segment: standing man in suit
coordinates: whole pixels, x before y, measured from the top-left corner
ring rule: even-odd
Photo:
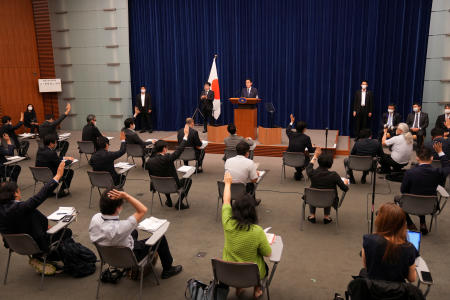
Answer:
[[[45,115],[45,121],[39,125],[39,133],[40,139],[44,140],[46,135],[52,135],[56,136],[57,142],[57,147],[56,149],[60,151],[60,156],[64,156],[69,148],[69,141],[59,141],[59,139],[56,128],[68,115],[71,109],[70,103],[67,103],[65,113],[56,120],[54,120],[54,114],[49,114]]]
[[[94,145],[96,151],[98,148],[97,141],[98,137],[99,137],[103,136],[100,131],[96,125],[96,116],[90,113],[87,117],[87,124],[83,127],[82,134],[82,141],[91,141],[95,144]]]
[[[30,142],[26,141],[19,142],[18,138],[15,132],[15,131],[23,125],[24,115],[24,113],[21,113],[21,116],[19,121],[14,127],[12,124],[11,117],[6,115],[2,117],[2,124],[3,124],[0,130],[0,133],[4,133],[8,134],[8,135],[13,143],[13,144],[17,150],[19,156],[26,156],[29,147],[29,143]]]
[[[354,96],[353,109],[353,117],[355,118],[355,122],[354,133],[357,138],[360,130],[364,128],[370,128],[370,121],[372,116],[373,106],[373,93],[367,89],[368,85],[367,81],[362,81],[361,86],[361,90],[356,91]]]
[[[204,120],[204,128],[203,133],[207,133],[207,126],[208,122],[211,126],[212,125],[214,119],[212,115],[213,113],[213,109],[214,91],[211,90],[211,83],[207,82],[204,85],[204,89],[201,94],[200,96],[200,100],[202,104],[202,113]]]
[[[448,103],[445,105],[444,114],[438,116],[438,117],[435,124],[435,128],[439,128],[443,130],[444,132],[444,136],[446,137],[449,135],[450,131],[450,104]]]
[[[36,156],[36,160],[35,167],[48,167],[55,176],[57,172],[58,168],[62,160],[72,161],[75,159],[72,157],[62,157],[57,154],[55,150],[57,144],[57,140],[55,135],[46,135],[44,139],[44,148],[39,148]],[[73,169],[65,169],[62,179],[62,184],[58,194],[58,198],[64,197],[68,195],[70,186],[74,173]]]
[[[428,114],[421,111],[421,104],[417,102],[413,104],[413,112],[408,115],[406,122],[409,127],[414,139],[417,141],[417,146],[418,148],[422,147],[424,139],[426,135],[426,129],[429,124]]]
[[[188,125],[189,129],[189,133],[185,147],[193,147],[195,152],[196,158],[196,159],[198,163],[197,173],[201,173],[203,172],[202,165],[205,154],[204,149],[201,149],[202,143],[202,142],[199,137],[198,131],[194,129],[194,121],[191,117],[186,119],[186,124]],[[178,142],[179,146],[182,143],[184,135],[184,128],[182,128],[178,131],[177,140],[178,138]],[[188,161],[184,161],[184,165],[188,165]]]
[[[302,172],[305,167],[310,161],[309,155],[306,155],[305,149],[308,149],[309,153],[313,153],[316,149],[312,146],[310,137],[304,133],[307,127],[307,123],[303,121],[298,121],[295,125],[295,133],[292,129],[294,126],[295,118],[292,113],[290,116],[290,122],[286,129],[286,133],[289,139],[289,143],[288,147],[287,152],[299,152],[305,154],[305,162],[304,166],[300,167],[296,167],[296,172],[294,175],[295,180],[299,181],[302,180],[303,176]]]
[[[125,134],[122,130],[120,134],[121,146],[119,150],[114,152],[109,150],[109,139],[103,136],[98,138],[98,145],[99,149],[91,156],[89,163],[93,168],[94,171],[105,171],[110,173],[112,177],[114,184],[116,188],[122,188],[125,183],[126,176],[122,174],[118,174],[115,170],[114,165],[114,161],[124,155],[126,152]]]
[[[183,134],[181,142],[177,148],[173,153],[168,153],[168,145],[166,141],[160,140],[155,143],[154,150],[152,157],[148,160],[146,165],[149,175],[161,177],[174,177],[179,188],[184,187],[184,190],[180,198],[175,205],[175,208],[185,209],[189,208],[188,204],[183,204],[183,199],[187,196],[192,183],[192,178],[187,178],[179,179],[177,171],[174,165],[174,163],[180,156],[188,142],[188,137],[190,133],[190,128],[187,123],[183,129]],[[166,206],[172,207],[172,202],[170,194],[166,194]]]
[[[236,151],[236,146],[242,141],[246,142],[249,146],[253,146],[254,142],[250,137],[244,138],[235,134],[237,130],[235,124],[229,124],[227,128],[228,131],[230,135],[224,139],[225,146],[225,150],[234,151]],[[226,161],[227,158],[226,158],[224,154],[223,160]]]
[[[142,162],[142,166],[144,169],[145,163],[145,157],[151,152],[151,148],[147,148],[147,146],[151,145],[153,141],[149,141],[147,142],[143,141],[135,130],[135,124],[133,118],[129,118],[124,121],[124,125],[125,127],[124,131],[126,138],[126,143],[129,144],[136,144],[141,146],[143,150]]]
[[[0,146],[0,181],[6,181],[9,176],[10,180],[10,181],[17,182],[19,175],[21,171],[21,167],[18,165],[5,165],[3,164],[7,162],[7,160],[5,156],[13,156],[14,154],[14,148],[15,148],[10,139],[10,138],[7,133],[3,133],[2,136],[3,140],[6,142],[7,146],[8,147],[4,147]]]
[[[258,91],[256,88],[252,87],[252,83],[251,79],[247,78],[245,82],[246,88],[243,88],[241,91],[241,97],[250,98],[258,98]]]
[[[151,96],[146,90],[146,86],[141,86],[140,94],[137,95],[135,99],[135,111],[137,107],[137,114],[136,118],[138,119],[138,123],[140,128],[140,132],[142,133],[148,130],[149,134],[153,132],[152,119],[152,103]]]
[[[384,133],[384,129],[387,128],[388,130],[387,134],[387,138],[389,138],[395,136],[396,129],[398,125],[401,121],[401,115],[395,111],[396,107],[395,104],[391,103],[388,106],[387,112],[383,113],[382,115],[381,122],[381,126],[382,128],[379,133],[379,137],[380,141],[382,137]]]

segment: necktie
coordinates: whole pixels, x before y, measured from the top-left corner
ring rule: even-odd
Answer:
[[[388,122],[388,127],[391,127],[392,125],[392,113],[389,113]]]
[[[413,123],[413,128],[418,128],[418,115],[420,114],[416,113],[415,116],[414,125]]]
[[[250,96],[250,88],[248,88],[248,96]]]

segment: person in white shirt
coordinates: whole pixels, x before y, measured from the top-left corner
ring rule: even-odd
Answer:
[[[144,217],[147,211],[147,207],[138,200],[125,192],[112,189],[104,192],[100,199],[100,213],[95,214],[92,218],[89,228],[89,235],[92,242],[104,246],[120,246],[132,249],[138,262],[146,257],[150,250],[150,246],[145,244],[146,240],[138,240],[138,233],[136,229],[139,223]],[[173,259],[165,236],[163,236],[157,250],[163,269],[161,277],[165,279],[176,275],[182,271],[182,265],[172,266]],[[123,208],[123,202],[127,202],[134,207],[135,213],[124,220],[120,220],[119,215]]]
[[[382,146],[392,146],[391,153],[390,155],[384,153],[381,158],[380,162],[381,166],[381,173],[390,174],[392,170],[396,171],[400,171],[403,167],[407,165],[410,160],[413,149],[413,137],[409,130],[408,124],[404,123],[400,123],[396,130],[396,136],[395,136],[387,140],[387,128],[384,129],[384,134],[382,140]]]

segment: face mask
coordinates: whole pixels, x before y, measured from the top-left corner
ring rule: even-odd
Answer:
[[[419,108],[418,107],[414,107],[413,110],[414,112],[418,112],[419,110]]]
[[[450,109],[446,109],[444,110],[445,114],[450,114]]]
[[[145,89],[141,89],[141,93],[145,94],[144,93],[147,91]]]
[[[367,87],[367,85],[361,85],[362,90],[363,89],[366,89]]]
[[[28,110],[31,111],[32,111],[32,106],[28,106]]]
[[[389,114],[390,113],[393,113],[395,111],[392,109],[388,109]]]

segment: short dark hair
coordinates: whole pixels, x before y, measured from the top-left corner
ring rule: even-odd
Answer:
[[[209,82],[205,82],[204,85],[212,86],[211,85],[211,83]]]
[[[132,119],[134,118],[127,118],[124,122],[125,129],[126,128],[130,128],[132,124],[135,124],[134,120]]]
[[[333,157],[332,155],[327,153],[324,153],[319,156],[318,161],[319,166],[327,169],[331,168],[333,164]]]
[[[430,160],[433,156],[433,154],[432,150],[428,147],[422,147],[418,149],[416,153],[418,158],[422,161],[426,161]]]
[[[389,102],[388,107],[390,106],[394,106],[392,107],[396,108],[396,104],[392,103],[390,103]]]
[[[99,149],[105,149],[107,144],[108,146],[109,144],[109,139],[107,137],[101,136],[97,138],[97,145]]]
[[[250,150],[250,147],[248,143],[244,141],[240,141],[236,146],[236,149],[237,155],[241,155],[245,156]]]
[[[368,81],[366,80],[362,80],[361,83],[365,82],[366,83],[368,84]]]
[[[158,140],[154,145],[154,151],[157,153],[161,153],[164,149],[164,148],[168,147],[168,143],[166,141],[162,140]]]
[[[245,81],[247,81],[247,80],[251,82],[252,82],[251,78],[246,78]]]
[[[143,85],[141,85],[140,88],[147,88]]]
[[[413,103],[413,106],[416,105],[420,107],[422,106],[420,102],[417,101]]]
[[[297,132],[302,133],[307,126],[307,123],[304,121],[298,121],[296,124],[296,128]]]
[[[250,230],[251,225],[258,223],[258,218],[255,206],[255,200],[253,196],[249,194],[245,194],[234,201],[232,207],[232,217],[236,222],[236,229],[240,230],[244,229],[246,230]]]
[[[108,194],[111,190],[112,189],[108,189],[102,193],[100,200],[100,212],[105,215],[112,215],[116,213],[117,208],[123,205],[123,199],[111,199],[108,195]]]
[[[444,134],[444,130],[441,128],[436,128],[438,127],[434,128],[431,131],[431,136],[434,137],[439,136],[443,136]]]
[[[11,119],[11,117],[7,115],[6,115],[2,117],[2,123],[4,124],[10,121]]]
[[[450,103],[446,103],[445,106],[445,108],[450,108]]]
[[[362,128],[364,129],[361,129],[358,136],[360,137],[358,138],[365,139],[363,138],[368,138],[370,137],[372,133],[370,129],[366,128]]]
[[[0,204],[3,204],[7,202],[15,199],[15,194],[18,190],[18,186],[16,182],[11,182],[4,182],[0,184]]]
[[[57,138],[58,137],[54,134],[49,134],[45,136],[44,137],[43,142],[45,146],[49,146],[51,144],[56,144]]]
[[[96,116],[93,114],[89,114],[86,119],[87,123],[91,123],[95,118],[96,120]]]
[[[45,116],[45,120],[47,120],[54,119],[54,115],[52,114],[46,114]]]
[[[233,124],[229,124],[227,128],[227,129],[230,134],[235,134],[237,129],[236,130],[236,126]]]

